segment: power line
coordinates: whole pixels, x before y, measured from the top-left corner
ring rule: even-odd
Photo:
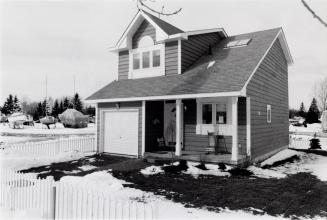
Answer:
[[[316,19],[322,24],[326,27],[327,27],[327,23],[319,16],[315,13],[307,3],[305,0],[301,0],[302,3],[307,10],[312,14],[315,19]]]

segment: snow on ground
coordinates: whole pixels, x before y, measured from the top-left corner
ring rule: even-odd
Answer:
[[[88,124],[88,127],[84,128],[74,129],[76,128],[66,128],[60,123],[56,123],[56,128],[52,128],[55,126],[51,125],[50,124],[51,129],[49,129],[44,125],[40,123],[35,123],[34,126],[26,126],[25,125],[23,129],[17,129],[9,128],[8,124],[0,124],[0,132],[11,134],[29,134],[33,135],[37,134],[48,135],[69,135],[90,134],[95,134],[95,130],[96,130],[95,124],[91,123]]]
[[[291,148],[302,149],[308,149],[310,146],[310,140],[314,137],[311,135],[301,135],[293,134],[295,135],[291,135],[291,139],[290,146]],[[327,150],[327,138],[323,137],[317,137],[320,141],[322,151],[323,150]]]
[[[322,132],[322,130],[321,123],[314,123],[312,124],[307,124],[307,127],[301,126],[303,127],[299,127],[291,125],[289,127],[289,131],[292,132],[304,132],[317,133]]]
[[[208,170],[203,170],[195,167],[201,163],[189,162],[187,162],[188,168],[185,172],[184,170],[183,173],[192,175],[193,176],[196,178],[200,175],[206,175],[223,176],[230,176],[230,173],[226,171],[223,171],[218,168],[218,165],[210,164],[205,164],[205,166],[207,169]],[[228,168],[229,170],[229,167]]]
[[[95,153],[83,153],[76,151],[65,152],[57,155],[55,156],[44,156],[22,152],[8,148],[7,149],[1,150],[0,153],[0,167],[5,169],[12,170],[16,170],[27,169],[33,167],[41,166],[46,165],[57,162],[61,162],[79,159],[79,158],[87,156],[94,154]]]
[[[85,165],[78,167],[80,169],[84,171],[87,171],[98,168],[96,166],[85,164],[87,165]],[[92,159],[94,159],[93,157]]]
[[[140,171],[143,175],[153,175],[161,173],[164,173],[164,169],[163,171],[162,168],[159,166],[153,166],[155,165],[151,166],[145,168]]]
[[[140,198],[146,203],[155,205],[157,207],[158,219],[206,219],[221,218],[225,219],[229,218],[234,219],[282,219],[279,217],[274,217],[266,215],[260,216],[256,216],[248,212],[242,211],[231,211],[227,209],[221,211],[220,213],[212,212],[203,209],[191,208],[185,208],[182,204],[173,202],[167,199],[162,196],[157,196],[152,193],[142,191],[138,189],[135,189],[122,186],[127,183],[114,177],[107,171],[99,171],[91,174],[86,175],[82,177],[74,176],[68,176],[62,177],[60,181],[69,184],[76,184],[82,187],[86,187],[90,188],[94,190],[101,190],[101,192],[107,192],[112,194],[116,198],[123,201],[134,201]],[[168,210],[174,210],[172,211],[166,211]]]
[[[289,174],[295,174],[301,172],[308,172],[315,176],[322,181],[327,181],[327,174],[326,170],[327,164],[327,157],[314,154],[310,154],[302,152],[298,152],[293,150],[286,149],[278,153],[260,164],[263,165],[270,165],[275,162],[289,158],[295,155],[299,156],[300,159],[291,163],[285,163],[285,164],[267,169],[263,169],[259,167],[251,166],[246,169],[252,171],[254,175],[259,177],[266,178],[285,178]]]
[[[293,157],[291,156],[300,155],[300,153],[296,151],[287,149],[284,150],[279,152],[274,155],[261,163],[261,166],[267,165],[271,165],[276,162],[279,161],[280,161]]]

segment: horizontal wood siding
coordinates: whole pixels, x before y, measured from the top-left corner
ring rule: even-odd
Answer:
[[[178,41],[172,41],[174,42],[169,42],[165,44],[165,74],[167,75],[171,75],[178,74]]]
[[[213,46],[214,45],[220,41],[220,37],[219,37],[218,33],[210,33],[208,34],[194,35],[189,37],[188,40],[183,40],[181,44],[181,63],[182,73],[195,62],[204,54],[208,53],[209,51],[209,45]]]
[[[205,149],[208,145],[208,136],[206,135],[197,135],[196,132],[196,100],[185,100],[183,101],[185,108],[186,106],[186,110],[184,113],[184,148],[183,150],[189,151],[193,151],[201,153],[205,152]],[[219,139],[219,147],[224,150],[224,145],[226,142],[226,147],[229,152],[231,152],[232,141],[232,137],[230,136],[224,136],[224,139]]]
[[[144,20],[141,24],[139,28],[137,29],[132,38],[132,47],[133,49],[138,48],[138,44],[141,39],[145,36],[149,36],[154,40],[152,41],[156,42],[156,31],[154,27],[146,20]]]
[[[120,109],[137,109],[139,110],[138,137],[138,155],[141,156],[142,154],[142,102],[120,102]],[[98,150],[99,148],[99,147],[103,149],[99,144],[100,144],[100,132],[102,132],[100,128],[100,124],[104,122],[100,121],[100,111],[104,109],[117,109],[116,106],[117,103],[99,103],[98,105],[98,109],[97,116],[98,114],[97,121],[97,129],[98,137],[97,135]]]
[[[267,154],[284,146],[288,145],[289,141],[288,106],[288,69],[287,62],[283,53],[279,40],[277,39],[251,80],[247,87],[247,94],[251,99],[251,151],[252,159]],[[271,104],[271,123],[267,123],[267,105]]]
[[[119,52],[118,69],[118,80],[127,79],[128,79],[129,65],[129,52],[127,51],[122,51],[120,52]]]
[[[145,131],[145,152],[149,152],[157,150],[158,142],[157,143],[157,138],[161,138],[163,137],[164,115],[164,105],[163,101],[149,101],[151,102],[146,102],[146,110]],[[155,120],[157,119],[158,121]]]

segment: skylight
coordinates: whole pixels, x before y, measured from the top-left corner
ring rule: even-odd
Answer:
[[[246,46],[250,43],[251,39],[243,39],[241,40],[237,40],[228,42],[226,46],[224,47],[226,48],[230,48],[237,47]]]

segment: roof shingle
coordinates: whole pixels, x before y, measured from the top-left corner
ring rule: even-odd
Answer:
[[[112,82],[86,99],[88,100],[123,98],[129,98],[153,96],[181,95],[190,94],[208,93],[231,92],[240,91],[275,38],[280,30],[280,28],[233,36],[221,41],[212,48],[212,55],[204,55],[184,73],[180,75],[166,76],[147,78],[122,80]],[[248,46],[233,48],[224,48],[228,42],[236,40],[246,39],[251,38],[251,42]],[[210,68],[207,67],[210,62]]]

